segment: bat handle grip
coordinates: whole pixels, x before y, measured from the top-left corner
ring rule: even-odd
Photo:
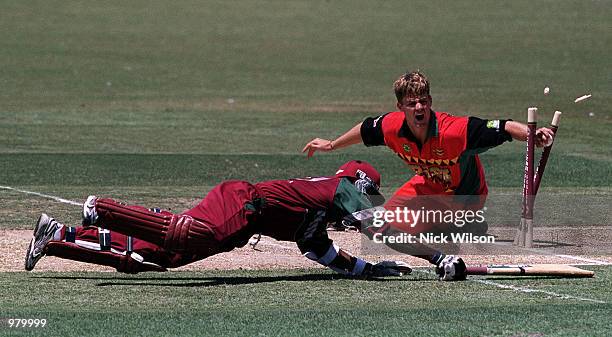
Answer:
[[[488,273],[488,267],[486,266],[470,266],[466,267],[466,274],[469,275],[487,275]]]

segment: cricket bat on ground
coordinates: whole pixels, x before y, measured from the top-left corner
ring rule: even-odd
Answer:
[[[594,272],[569,265],[557,264],[535,264],[533,265],[497,265],[471,266],[467,267],[466,273],[469,275],[491,275],[514,276],[553,276],[573,278],[586,278],[594,276]]]

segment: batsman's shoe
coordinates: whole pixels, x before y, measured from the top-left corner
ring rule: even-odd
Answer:
[[[40,258],[45,255],[44,249],[48,242],[52,240],[55,234],[62,226],[62,225],[47,215],[43,213],[39,218],[35,227],[31,241],[28,247],[25,259],[25,268],[28,272],[32,270]]]
[[[97,222],[98,218],[98,215],[95,208],[95,205],[97,197],[93,195],[90,195],[87,199],[83,205],[83,218],[82,222],[83,226],[89,226],[93,225]]]

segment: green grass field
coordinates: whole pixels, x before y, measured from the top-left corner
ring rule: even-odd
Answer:
[[[0,314],[4,317],[35,317],[48,319],[48,327],[21,329],[24,334],[42,332],[52,335],[89,335],[94,336],[127,335],[139,336],[166,335],[202,336],[208,335],[245,336],[269,335],[300,336],[344,335],[357,336],[390,335],[433,336],[447,335],[460,336],[501,335],[524,336],[545,336],[560,335],[583,336],[603,335],[610,328],[609,313],[612,308],[611,269],[598,267],[596,279],[579,280],[534,278],[526,280],[492,279],[496,283],[533,289],[535,293],[519,293],[472,281],[457,283],[438,282],[430,274],[418,271],[409,277],[384,279],[373,281],[346,279],[327,271],[305,270],[187,272],[130,276],[105,273],[16,273],[7,279],[7,287],[0,288]]]
[[[548,124],[554,110],[563,110],[560,132],[543,183],[543,190],[612,195],[611,117],[612,85],[609,72],[612,36],[609,32],[612,9],[609,1],[532,1],[445,3],[425,1],[181,1],[177,3],[138,0],[127,2],[44,1],[0,2],[0,185],[80,201],[90,194],[113,196],[131,202],[182,211],[223,179],[259,180],[331,173],[347,159],[368,159],[383,173],[383,191],[387,196],[411,176],[403,163],[386,149],[359,146],[307,160],[300,150],[313,137],[334,138],[365,118],[395,109],[392,81],[404,71],[419,68],[431,79],[434,110],[525,121],[527,106],[539,106],[541,124]],[[344,279],[320,270],[288,270],[185,272],[131,276],[109,273],[1,273],[0,319],[19,316],[48,318],[49,328],[18,330],[0,326],[0,335],[26,334],[71,335],[441,335],[500,336],[601,335],[609,334],[612,296],[611,268],[598,266],[596,279],[496,279],[496,283],[548,292],[526,292],[478,282],[440,283],[424,271],[406,278],[372,282]],[[30,229],[40,212],[46,211],[69,223],[79,221],[77,207],[0,187],[0,230]],[[492,192],[521,188],[524,144],[513,142],[482,154]],[[589,92],[593,98],[575,105],[573,99]],[[543,96],[543,87],[550,86],[551,95]]]

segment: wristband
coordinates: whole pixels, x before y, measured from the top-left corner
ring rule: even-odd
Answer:
[[[360,258],[357,258],[356,262],[352,271],[351,272],[352,275],[358,275],[356,276],[363,275],[367,275],[371,274],[372,264],[367,262]]]

